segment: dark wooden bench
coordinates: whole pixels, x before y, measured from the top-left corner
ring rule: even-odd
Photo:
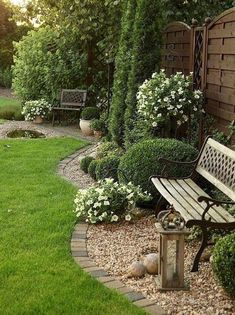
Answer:
[[[81,110],[85,105],[87,95],[87,91],[86,90],[72,89],[62,89],[60,97],[60,101],[59,105],[53,107],[52,110],[53,117],[52,118],[52,124],[53,126],[56,118],[56,115],[58,115],[58,120],[60,124],[61,120],[61,116],[63,113],[70,112],[80,112]]]
[[[231,230],[235,230],[235,218],[225,209],[220,205],[235,205],[235,152],[212,139],[209,136],[204,143],[200,152],[196,160],[191,162],[178,162],[162,158],[160,159],[164,166],[162,175],[152,176],[151,180],[161,195],[161,197],[158,202],[158,210],[163,198],[173,205],[176,210],[180,212],[186,222],[186,226],[190,228],[195,225],[200,227],[202,231],[202,241],[193,263],[192,271],[198,271],[198,267],[201,255],[205,247],[208,246],[208,229]],[[198,186],[195,181],[198,173],[205,178],[232,200],[232,202],[213,199]],[[164,174],[171,164],[178,167],[185,167],[192,166],[192,171],[190,176],[182,178],[171,178]]]

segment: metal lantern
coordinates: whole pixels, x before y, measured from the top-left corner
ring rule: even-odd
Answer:
[[[160,235],[159,258],[159,269],[160,290],[183,290],[187,289],[184,282],[184,239],[186,234],[190,234],[184,229],[185,222],[178,212],[174,210],[173,205],[168,211],[164,211],[158,216],[159,222],[155,224],[155,225]]]

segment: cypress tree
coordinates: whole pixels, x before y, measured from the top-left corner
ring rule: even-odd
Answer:
[[[121,146],[123,142],[124,130],[124,115],[126,107],[125,101],[127,92],[127,86],[128,74],[130,70],[130,57],[132,45],[132,30],[135,17],[136,5],[137,0],[126,0],[126,6],[123,15],[121,26],[121,33],[118,50],[115,62],[116,71],[114,77],[113,96],[110,108],[109,121],[109,130],[111,134],[113,140]]]
[[[161,0],[140,0],[137,7],[133,33],[132,34],[132,41],[133,45],[132,54],[130,62],[130,70],[128,78],[125,115],[124,117],[125,123],[125,144],[127,148],[134,140],[137,134],[135,131],[136,105],[137,102],[136,97],[139,85],[143,83],[144,80],[150,78],[153,72],[157,71],[160,58],[161,32],[163,21],[162,15]]]

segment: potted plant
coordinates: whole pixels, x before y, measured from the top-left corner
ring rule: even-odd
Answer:
[[[25,102],[24,107],[23,105],[22,113],[24,116],[26,121],[33,121],[36,123],[42,123],[44,118],[48,115],[52,108],[52,107],[46,100],[42,99],[38,100],[30,101]]]
[[[92,120],[94,119],[98,119],[99,117],[99,109],[96,107],[85,107],[82,111],[80,121],[80,127],[82,131],[83,134],[89,136],[89,135],[93,135],[93,131],[90,126]]]
[[[101,119],[96,119],[92,120],[90,126],[93,131],[96,138],[99,139],[105,134],[106,130],[106,124],[104,120],[100,118]]]

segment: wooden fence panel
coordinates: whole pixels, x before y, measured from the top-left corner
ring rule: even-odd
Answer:
[[[235,8],[226,11],[212,21],[206,28],[207,35],[205,44],[207,47],[205,55],[205,80],[204,84],[206,107],[206,111],[215,117],[217,122],[216,127],[227,134],[229,133],[228,127],[231,121],[235,119]]]
[[[163,42],[161,64],[161,68],[165,69],[167,75],[175,74],[176,72],[180,71],[187,75],[188,75],[191,70],[191,28],[186,24],[182,22],[174,22],[169,24],[168,24],[163,33]]]

